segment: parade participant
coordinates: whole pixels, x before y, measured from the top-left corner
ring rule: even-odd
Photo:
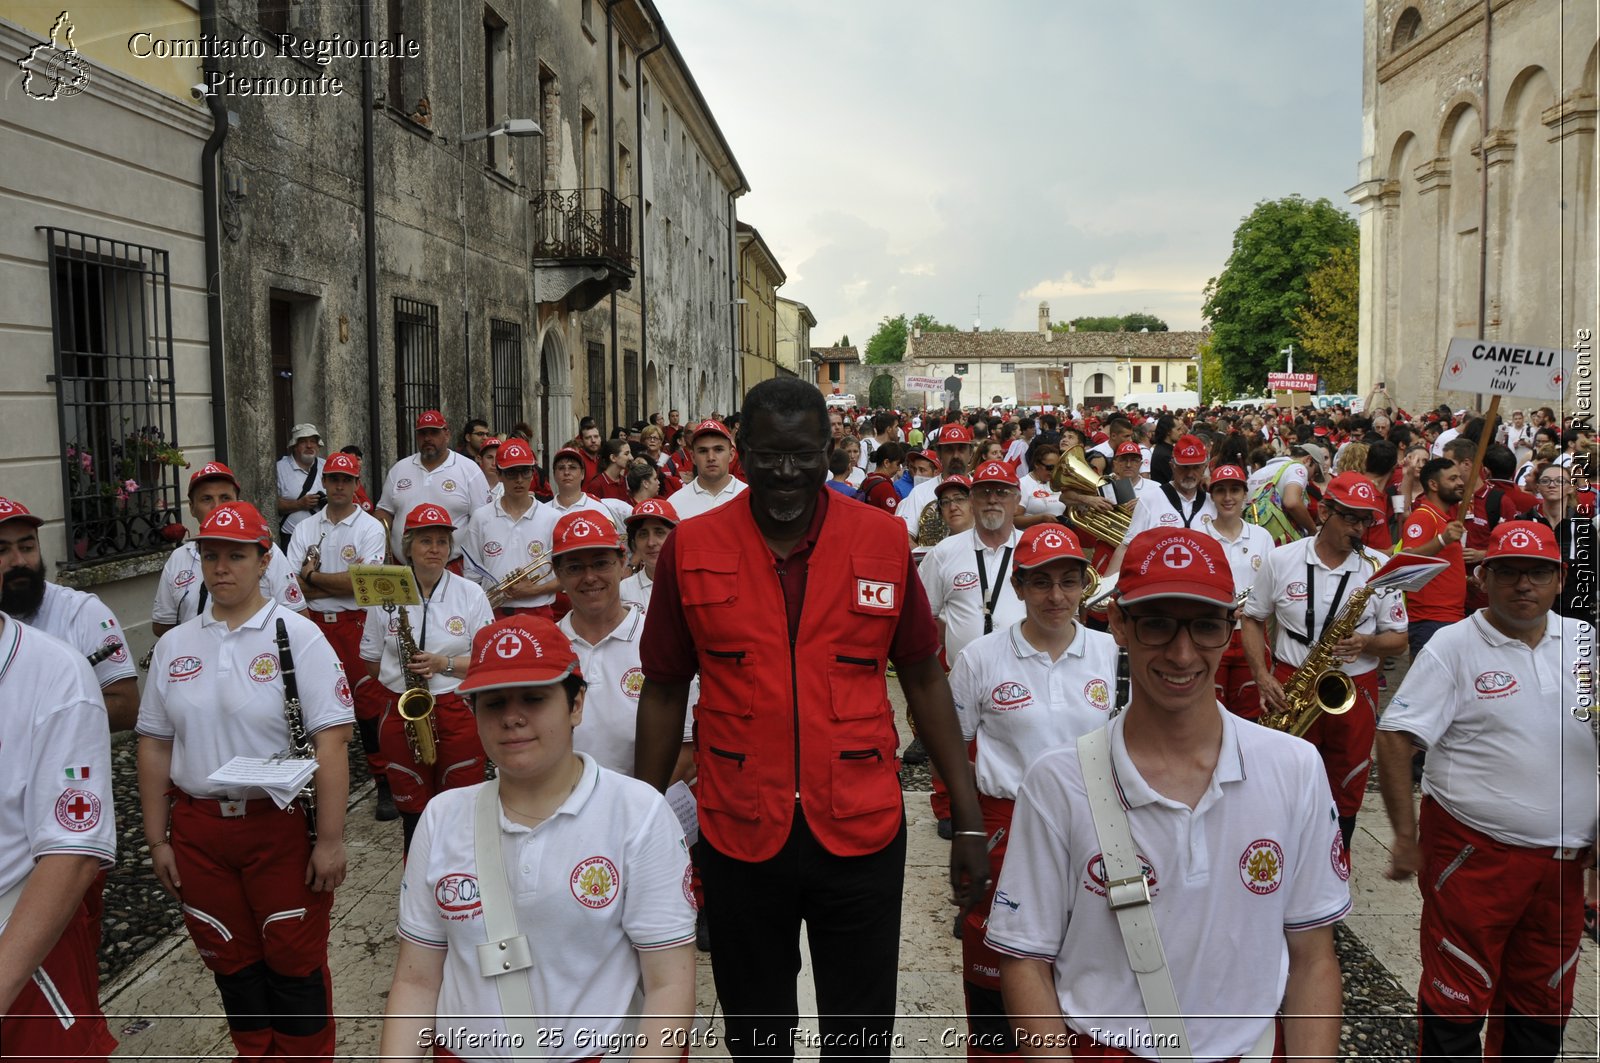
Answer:
[[[897,512],[901,497],[895,485],[895,478],[899,475],[905,459],[905,447],[897,442],[886,442],[876,449],[872,459],[875,469],[864,478],[855,496],[861,501],[892,514]]]
[[[862,459],[861,455],[862,449],[861,441],[857,437],[851,436],[846,436],[835,450],[842,450],[847,456],[847,481],[853,489],[858,488],[865,479],[866,473],[861,466]]]
[[[1578,503],[1575,496],[1574,473],[1587,482],[1587,461],[1568,469],[1550,462],[1540,467],[1535,481],[1540,499],[1540,505],[1517,518],[1536,521],[1552,529],[1565,569],[1564,584],[1553,608],[1561,616],[1593,620],[1595,607],[1593,563],[1596,556],[1596,530],[1593,504],[1583,505]]]
[[[388,528],[390,556],[402,559],[401,542],[405,532],[404,516],[420,505],[431,504],[444,508],[457,528],[465,531],[474,510],[488,502],[488,486],[476,461],[448,449],[448,428],[444,416],[438,410],[428,410],[417,416],[415,431],[417,453],[396,462],[388,471],[375,515]],[[450,560],[455,563],[454,571],[460,571],[460,543],[452,549]]]
[[[828,454],[828,470],[830,474],[825,486],[845,497],[856,498],[857,492],[851,481],[852,474],[856,471],[851,464],[848,452],[845,447],[837,447]]]
[[[377,683],[373,693],[382,701],[379,737],[394,800],[401,817],[407,849],[424,806],[436,793],[484,781],[485,757],[467,708],[455,691],[463,678],[474,633],[496,619],[480,586],[445,570],[455,530],[448,514],[440,505],[424,504],[411,509],[404,522],[401,555],[413,570],[421,605],[368,608],[359,651],[369,674]],[[408,725],[397,710],[399,697],[411,687],[425,687],[435,703],[426,721]],[[402,660],[401,610],[409,622],[411,656]],[[431,728],[435,756],[426,763],[426,738],[414,736],[425,727]]]
[[[1353,594],[1366,584],[1380,563],[1361,546],[1366,527],[1382,513],[1382,503],[1370,482],[1359,473],[1344,473],[1330,481],[1321,506],[1321,525],[1316,536],[1273,548],[1258,573],[1244,608],[1242,643],[1266,711],[1277,712],[1287,709],[1282,687],[1340,617]],[[1340,827],[1348,849],[1370,772],[1372,743],[1378,708],[1378,665],[1381,658],[1406,649],[1407,612],[1403,601],[1396,595],[1381,593],[1369,597],[1353,632],[1331,647],[1356,689],[1356,705],[1340,715],[1322,713],[1303,736],[1320,751],[1338,810]],[[1265,621],[1276,619],[1271,663],[1267,659]]]
[[[974,527],[973,509],[970,495],[972,484],[970,477],[958,474],[941,481],[936,488],[936,499],[940,514],[951,534],[969,531]],[[919,560],[918,551],[914,550],[912,555]]]
[[[554,1061],[598,1059],[608,1044],[631,1045],[631,1058],[680,1059],[694,1019],[694,904],[683,886],[690,867],[680,827],[664,799],[647,785],[610,771],[574,748],[594,696],[566,638],[545,619],[516,616],[481,630],[474,639],[470,677],[461,689],[471,697],[478,735],[498,767],[496,781],[440,795],[424,813],[402,881],[398,925],[400,941],[379,1051],[383,1059],[419,1061],[433,1059],[484,1061],[537,1056]],[[508,909],[504,921],[524,955],[532,940],[531,960],[505,977],[519,978],[527,1015],[519,1017],[506,1007],[509,992],[483,973],[480,951],[490,948],[497,911]],[[498,868],[477,848],[477,802],[491,800],[495,813],[487,838],[522,856]],[[486,887],[490,874],[506,881]]]
[[[1183,435],[1173,447],[1172,462],[1173,475],[1170,483],[1154,483],[1154,489],[1143,493],[1131,517],[1129,530],[1122,546],[1117,549],[1107,567],[1107,574],[1119,571],[1128,543],[1143,531],[1153,528],[1171,529],[1176,527],[1195,528],[1203,532],[1216,515],[1215,505],[1204,487],[1209,454],[1203,441],[1193,435]]]
[[[1466,529],[1457,514],[1463,491],[1463,476],[1459,466],[1448,458],[1430,459],[1421,469],[1419,479],[1423,492],[1408,516],[1402,531],[1401,549],[1407,553],[1437,558],[1449,562],[1449,566],[1421,588],[1407,592],[1406,604],[1409,621],[1408,644],[1411,659],[1414,663],[1430,639],[1440,630],[1464,619],[1467,581],[1462,544]]]
[[[1020,492],[1015,475],[1003,462],[989,461],[979,467],[970,480],[975,526],[967,531],[950,534],[928,553],[919,569],[931,609],[939,624],[946,660],[953,663],[968,644],[983,635],[1008,627],[1023,617],[1023,605],[1013,586],[1011,562],[1021,535],[1013,522],[1020,505]]]
[[[1031,473],[1033,467],[1031,455],[1038,434],[1034,418],[1024,416],[1017,423],[1017,434],[1011,439],[1002,460],[1011,461],[1020,476]]]
[[[616,499],[631,504],[626,480],[628,467],[632,460],[631,446],[625,438],[613,438],[602,443],[599,462],[600,471],[586,480],[583,485],[584,491],[597,499]]]
[[[666,539],[678,522],[678,516],[670,503],[659,499],[651,499],[639,504],[626,520],[627,541],[635,571],[621,582],[620,593],[624,602],[637,604],[641,610],[648,610],[658,557]]]
[[[1241,519],[1246,497],[1247,476],[1239,466],[1221,464],[1210,472],[1208,491],[1217,515],[1204,529],[1222,546],[1234,580],[1235,599],[1250,589],[1273,546],[1271,537],[1266,530]],[[1243,647],[1244,630],[1236,620],[1233,636],[1219,663],[1215,686],[1217,701],[1230,711],[1246,719],[1255,720],[1261,716],[1260,694]]]
[[[702,689],[696,708],[700,834],[695,860],[703,881],[715,982],[733,1060],[793,1057],[800,922],[806,923],[822,1035],[860,1058],[889,1058],[894,1020],[906,837],[884,663],[892,660],[926,748],[949,782],[958,832],[952,849],[951,882],[957,904],[971,906],[988,875],[982,821],[937,649],[937,636],[902,528],[882,512],[835,498],[823,488],[828,414],[820,392],[802,380],[777,378],[756,384],[746,395],[738,445],[750,478],[749,496],[678,526],[662,550],[640,655],[646,679],[638,713],[637,776],[664,789],[677,761],[691,680],[698,670]]]
[[[1107,419],[1105,426],[1104,439],[1097,442],[1087,453],[1087,459],[1097,472],[1106,475],[1115,454],[1122,444],[1133,441],[1134,432],[1132,422],[1125,416],[1118,414]]]
[[[1042,752],[1071,741],[1107,722],[1117,675],[1117,648],[1110,635],[1077,624],[1076,616],[1089,579],[1089,564],[1071,530],[1046,524],[1029,529],[1020,536],[1011,577],[1012,588],[1025,607],[1024,619],[971,642],[952,667],[950,685],[964,739],[976,743],[976,783],[988,838],[991,881],[1000,878],[1016,794],[1029,764]],[[967,915],[962,938],[964,988],[970,1035],[968,1059],[1017,1054],[1017,1050],[1000,995],[999,956],[983,942],[993,886]]]
[[[523,441],[514,439],[500,445],[496,458],[505,492],[500,499],[476,510],[461,538],[463,555],[468,559],[467,572],[486,593],[519,571],[548,557],[548,541],[539,537],[541,505],[532,497],[533,453]],[[552,572],[534,569],[505,588],[499,615],[526,610],[550,617],[556,584]]]
[[[622,537],[621,519],[632,510],[616,500],[598,500],[582,490],[583,474],[582,452],[569,446],[557,452],[552,462],[552,473],[555,485],[555,493],[550,501],[540,505],[532,531],[533,536],[543,547],[547,556],[554,539],[554,526],[561,517],[576,511],[592,511],[617,524],[619,542]],[[564,614],[567,604],[564,597],[558,595],[546,602],[536,599],[530,604],[539,605],[549,604],[553,611],[552,620]],[[620,516],[613,516],[612,505],[623,511]]]
[[[732,475],[733,436],[721,422],[707,417],[687,433],[696,476],[668,498],[683,520],[708,512],[728,502],[746,490],[746,484]]]
[[[641,431],[640,440],[643,451],[642,457],[656,467],[661,475],[660,493],[665,497],[680,489],[683,485],[670,455],[664,448],[664,432],[659,426],[652,424]]]
[[[627,472],[626,483],[628,491],[628,505],[635,507],[644,501],[658,497],[661,493],[663,478],[659,467],[653,465],[646,459],[636,457],[632,460]]]
[[[1289,456],[1272,458],[1250,474],[1247,488],[1252,507],[1259,508],[1265,505],[1277,520],[1271,522],[1261,521],[1274,536],[1279,546],[1297,537],[1315,534],[1317,523],[1310,502],[1313,486],[1313,472],[1326,470],[1328,459],[1327,450],[1318,444],[1308,443],[1291,447]]]
[[[317,626],[332,646],[352,684],[357,727],[377,793],[374,814],[381,821],[393,820],[398,815],[390,790],[378,733],[382,705],[359,653],[366,612],[355,600],[349,566],[382,564],[387,554],[386,537],[381,523],[355,505],[354,494],[362,471],[359,457],[342,452],[328,457],[322,475],[328,504],[297,527],[288,549],[289,564],[298,571],[298,579],[308,604],[305,616]]]
[[[1595,863],[1597,746],[1584,707],[1593,705],[1592,625],[1551,611],[1562,586],[1561,554],[1549,527],[1518,519],[1497,527],[1480,571],[1488,606],[1435,634],[1414,664],[1380,720],[1377,744],[1382,792],[1394,833],[1389,878],[1418,876],[1422,897],[1418,1002],[1421,1059],[1554,1059],[1561,1054],[1564,1024],[1572,1008],[1584,913],[1584,871]],[[1420,820],[1412,804],[1412,747],[1426,748]],[[1486,1014],[1490,1017],[1487,1044],[1478,1045]]]
[[[488,422],[480,418],[474,418],[467,421],[462,431],[461,445],[457,450],[461,455],[479,461],[485,443],[492,435]]]
[[[603,443],[601,431],[593,417],[586,416],[580,420],[578,435],[574,441],[576,450],[580,455],[584,468],[583,480],[586,481],[601,471],[604,466],[601,456]]]
[[[0,497],[0,611],[73,647],[86,658],[98,657],[92,668],[104,705],[111,732],[131,730],[137,717],[139,697],[136,674],[124,632],[111,610],[96,595],[48,581],[36,530],[44,523],[19,502]]]
[[[321,481],[322,462],[316,457],[321,443],[319,431],[312,423],[302,423],[291,428],[288,441],[288,453],[276,462],[277,510],[280,519],[279,546],[286,551],[294,528],[325,503],[326,498]]]
[[[1482,561],[1494,530],[1501,522],[1511,520],[1537,504],[1539,497],[1516,486],[1511,479],[1515,472],[1515,458],[1504,445],[1491,444],[1485,449],[1479,482],[1468,504],[1464,505],[1462,518],[1467,531],[1463,544],[1463,555],[1468,565],[1475,565]],[[1482,608],[1486,603],[1483,593],[1469,582],[1466,605],[1468,611]],[[1471,450],[1464,458],[1464,476],[1476,456],[1476,441],[1461,438],[1462,451]],[[1452,447],[1445,456],[1453,456]]]
[[[501,483],[497,465],[497,452],[503,441],[497,437],[487,436],[482,442],[476,456],[476,461],[484,477],[489,489],[489,502],[497,501],[503,495],[504,489]]]
[[[1059,448],[1053,443],[1038,441],[1028,448],[1024,461],[1027,472],[1018,478],[1023,507],[1015,519],[1018,529],[1024,529],[1044,523],[1059,524],[1066,509],[1059,492],[1052,487],[1050,482],[1060,458]]]
[[[645,611],[628,608],[619,591],[625,571],[623,552],[609,523],[592,514],[579,512],[563,517],[556,526],[554,550],[555,566],[561,587],[572,603],[572,609],[557,625],[576,651],[587,685],[584,725],[574,734],[574,748],[593,757],[602,767],[630,776],[634,769],[637,708],[643,678],[639,663],[639,640],[644,624]],[[687,717],[684,740],[671,781],[693,775],[693,711]]]
[[[1246,723],[1216,705],[1213,676],[1233,629],[1233,579],[1221,544],[1200,531],[1178,528],[1149,530],[1131,541],[1110,618],[1112,633],[1129,657],[1131,701],[1105,728],[1037,757],[1017,793],[1005,864],[990,913],[987,941],[1001,956],[1003,998],[1026,1053],[1087,1059],[1331,1058],[1338,1051],[1342,986],[1331,926],[1349,911],[1348,872],[1327,786],[1313,751],[1294,738]],[[1133,951],[1159,957],[1154,969],[1136,979],[1128,958]]]
[[[903,502],[914,488],[922,483],[935,479],[940,471],[937,457],[932,451],[912,450],[906,454],[901,474],[895,479],[895,488]]]
[[[157,639],[175,627],[197,616],[206,603],[209,593],[202,579],[197,543],[192,539],[173,550],[164,565],[158,584],[151,617],[151,632]],[[188,500],[191,515],[199,526],[218,505],[240,501],[240,486],[230,468],[221,462],[208,462],[191,475],[188,487]],[[270,547],[261,586],[262,594],[292,611],[305,609],[305,599],[287,557],[274,542]]]
[[[953,423],[939,429],[938,441],[934,449],[938,464],[938,476],[913,488],[898,508],[896,514],[903,522],[911,542],[915,545],[924,510],[935,503],[938,478],[965,475],[971,471],[974,440],[972,429],[964,425]]]
[[[235,1049],[243,1059],[280,1056],[331,1061],[336,1043],[327,945],[334,891],[345,878],[344,822],[348,792],[347,748],[353,720],[351,691],[336,654],[315,625],[263,596],[259,588],[272,540],[264,519],[248,502],[216,506],[199,530],[202,574],[211,596],[205,609],[157,643],[139,712],[138,780],[143,826],[155,878],[181,904],[189,934],[217,983]],[[305,738],[316,756],[314,824],[307,822],[308,805],[297,802],[282,810],[261,788],[220,785],[209,778],[236,756],[273,757],[300,741],[286,717],[286,698],[297,697]],[[278,632],[287,638],[293,661],[283,659]]]

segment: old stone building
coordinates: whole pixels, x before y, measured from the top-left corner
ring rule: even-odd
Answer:
[[[1596,327],[1596,102],[1597,38],[1596,7],[1582,0],[1365,0],[1363,145],[1358,184],[1350,191],[1361,225],[1360,390],[1364,393],[1381,379],[1402,406],[1416,409],[1443,401],[1465,407],[1475,396],[1435,390],[1443,354],[1453,336],[1478,336],[1544,346],[1572,346],[1580,329]]]
[[[786,274],[758,230],[743,221],[737,224],[738,264],[740,295],[737,307],[740,322],[739,347],[742,387],[747,389],[778,374],[777,350],[778,340],[778,298],[775,290],[787,281]]]

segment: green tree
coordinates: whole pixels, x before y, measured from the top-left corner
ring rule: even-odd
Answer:
[[[1211,340],[1207,339],[1199,348],[1200,362],[1200,392],[1202,401],[1208,404],[1214,404],[1228,401],[1237,396],[1236,392],[1225,385],[1221,360],[1213,348]]]
[[[848,335],[844,335],[836,344],[835,346],[842,348],[850,346],[850,341]]]
[[[1295,310],[1294,321],[1300,350],[1305,352],[1308,369],[1319,372],[1330,393],[1353,392],[1357,385],[1357,362],[1359,335],[1359,261],[1356,247],[1346,246],[1335,249],[1324,264],[1308,277],[1309,302]]]
[[[1137,332],[1147,328],[1152,332],[1170,331],[1167,323],[1153,315],[1139,312],[1124,315],[1098,316],[1082,316],[1067,322],[1059,322],[1051,325],[1052,331],[1063,332],[1071,331],[1096,332]]]
[[[894,406],[894,390],[895,382],[893,377],[887,373],[883,373],[873,378],[869,386],[868,403],[871,407],[886,409]]]
[[[1310,278],[1336,248],[1356,246],[1358,239],[1357,221],[1324,198],[1311,202],[1296,194],[1279,200],[1259,202],[1235,231],[1231,253],[1222,273],[1207,282],[1202,311],[1212,327],[1211,345],[1220,359],[1225,385],[1229,391],[1262,386],[1266,372],[1284,368],[1283,350],[1298,337],[1293,315],[1310,299]]]
[[[865,360],[867,364],[887,364],[900,362],[903,357],[909,332],[906,314],[902,313],[893,317],[885,316],[866,345]]]
[[[1141,312],[1136,312],[1122,316],[1122,331],[1131,332],[1137,332],[1147,329],[1151,332],[1164,332],[1169,331],[1169,327],[1165,321],[1153,315]]]
[[[938,332],[954,332],[959,331],[956,326],[945,324],[940,322],[927,313],[918,313],[911,318],[909,323],[911,328],[925,333]]]

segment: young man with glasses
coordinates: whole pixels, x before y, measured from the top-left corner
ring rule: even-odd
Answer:
[[[1331,625],[1341,616],[1353,594],[1365,585],[1378,566],[1378,558],[1366,552],[1361,541],[1373,521],[1382,518],[1383,503],[1371,481],[1359,472],[1345,472],[1330,480],[1319,509],[1321,524],[1316,535],[1274,548],[1259,571],[1244,609],[1242,644],[1268,713],[1287,709],[1282,686],[1320,643]],[[1372,745],[1378,706],[1378,666],[1382,657],[1405,651],[1408,616],[1402,596],[1379,592],[1368,599],[1354,631],[1331,648],[1357,690],[1356,704],[1345,714],[1321,714],[1304,736],[1321,754],[1338,809],[1341,831],[1348,850],[1370,771]],[[1266,620],[1276,619],[1271,663],[1266,654]]]
[[[1378,734],[1379,779],[1394,835],[1389,878],[1402,880],[1418,874],[1422,898],[1418,1007],[1422,1059],[1552,1059],[1561,1054],[1564,1025],[1571,1009],[1584,916],[1584,871],[1594,866],[1597,819],[1597,756],[1592,726],[1595,629],[1589,624],[1551,611],[1562,586],[1561,556],[1551,528],[1515,519],[1497,527],[1480,571],[1488,605],[1431,639],[1385,711]],[[1413,806],[1410,766],[1414,746],[1427,749],[1420,817]],[[1479,1048],[1486,1015],[1489,1020],[1487,1042]]]
[[[1175,1018],[1193,1059],[1234,1059],[1258,1052],[1279,1058],[1331,1058],[1338,1049],[1342,987],[1331,927],[1349,910],[1348,869],[1327,782],[1312,750],[1289,736],[1247,723],[1217,706],[1213,677],[1234,630],[1234,581],[1221,544],[1197,530],[1151,529],[1130,541],[1111,614],[1111,633],[1129,658],[1131,703],[1103,729],[1040,755],[1027,770],[1017,794],[1008,852],[989,916],[987,943],[1002,954],[1000,980],[1008,1013],[1029,1053],[1090,1059],[1169,1058]],[[1163,956],[1171,988],[1167,1000],[1130,968],[1130,950]],[[1127,842],[1106,841],[1094,802],[1123,809]],[[1129,867],[1132,875],[1109,875],[1107,865]]]

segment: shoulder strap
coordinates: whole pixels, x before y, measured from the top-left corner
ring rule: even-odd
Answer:
[[[1145,1008],[1162,1060],[1191,1059],[1190,1044],[1151,907],[1149,887],[1136,851],[1126,813],[1113,781],[1108,728],[1102,727],[1078,738],[1077,750],[1100,847],[1106,881],[1106,896],[1122,935],[1130,966],[1135,974]]]
[[[1503,517],[1502,510],[1505,491],[1498,487],[1491,487],[1486,496],[1486,517],[1488,529],[1492,531]]]
[[[299,492],[296,497],[297,499],[305,496],[309,491],[318,474],[320,462],[314,457],[312,464],[306,475]]]
[[[539,1036],[539,1019],[534,1015],[530,977],[524,973],[533,963],[529,939],[518,930],[510,884],[506,874],[500,837],[498,779],[489,781],[480,788],[474,806],[473,829],[475,860],[486,941],[477,947],[479,974],[495,982],[506,1031],[520,1044],[538,1044],[525,1038]]]

